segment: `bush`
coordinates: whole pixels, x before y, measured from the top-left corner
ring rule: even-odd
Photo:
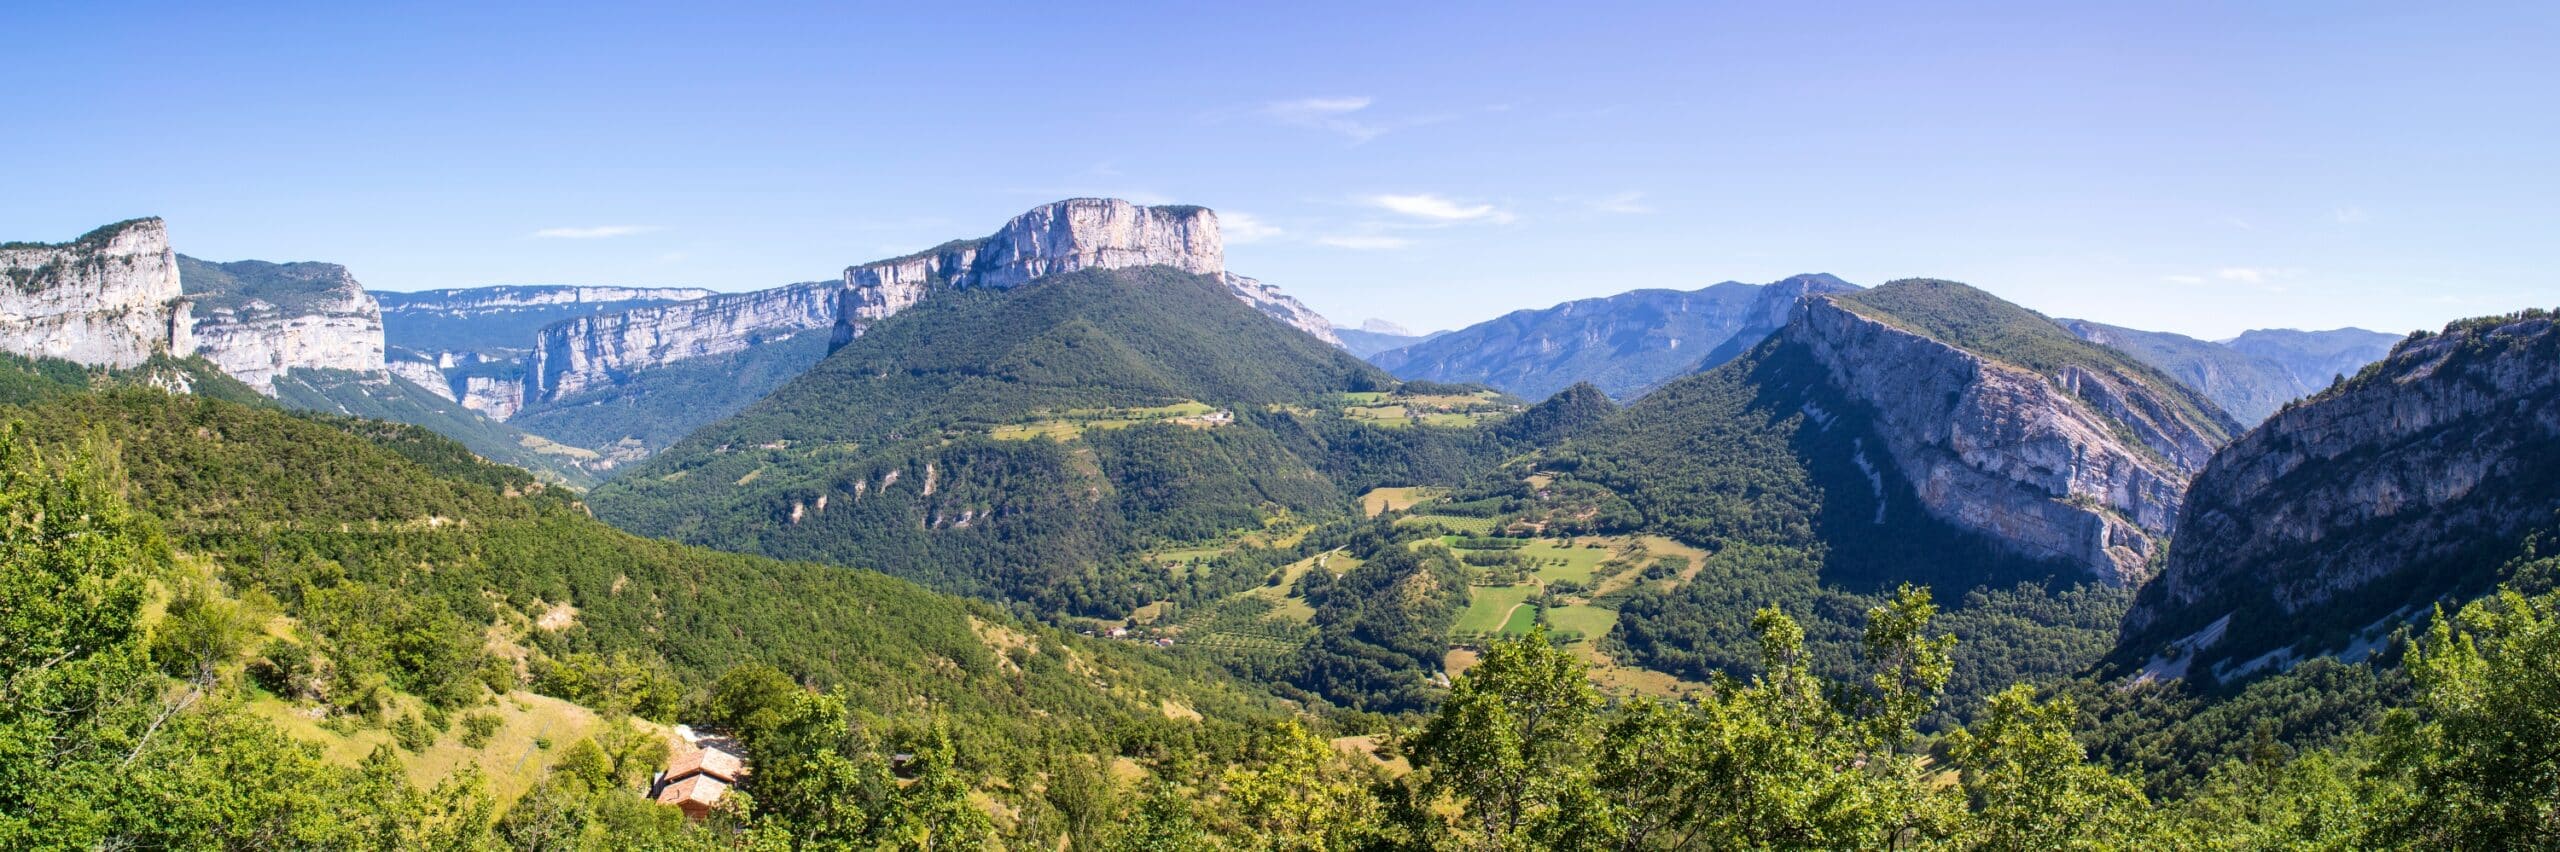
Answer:
[[[465,715],[461,720],[463,730],[460,741],[465,745],[474,749],[485,747],[494,735],[504,725],[502,719],[494,713],[476,712]]]
[[[391,732],[398,745],[403,749],[414,752],[420,752],[432,746],[436,738],[436,732],[415,714],[405,714],[395,719],[391,726]]]

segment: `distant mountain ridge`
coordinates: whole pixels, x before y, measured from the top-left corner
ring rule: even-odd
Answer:
[[[2350,375],[2386,354],[2398,337],[2351,328],[2330,331],[2254,330],[2229,341],[2211,342],[2166,332],[2143,331],[2084,320],[2059,320],[2067,328],[2084,339],[2124,351],[2204,393],[2245,426],[2261,422],[2286,403],[2325,388],[2335,376]]]
[[[1577,382],[1589,382],[1614,398],[1629,399],[1666,381],[1734,356],[1783,323],[1796,295],[1850,291],[1856,287],[1827,274],[1807,274],[1760,286],[1728,281],[1693,291],[1650,289],[1564,303],[1545,309],[1523,310],[1400,348],[1369,356],[1372,362],[1406,379],[1485,384],[1525,398],[1542,399]],[[1771,288],[1787,296],[1774,300],[1761,298]]]

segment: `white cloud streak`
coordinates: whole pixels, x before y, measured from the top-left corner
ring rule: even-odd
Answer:
[[[1446,223],[1477,222],[1507,223],[1513,220],[1513,215],[1491,204],[1466,204],[1432,194],[1416,194],[1408,195],[1382,194],[1367,198],[1368,203],[1391,212],[1429,221]]]
[[[1231,244],[1246,244],[1260,242],[1285,236],[1285,231],[1250,214],[1236,211],[1218,213],[1224,242]]]

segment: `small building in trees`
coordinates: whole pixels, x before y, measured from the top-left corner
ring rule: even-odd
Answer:
[[[694,747],[676,755],[653,787],[653,798],[661,804],[679,807],[690,820],[703,820],[746,771],[743,759],[720,748]]]

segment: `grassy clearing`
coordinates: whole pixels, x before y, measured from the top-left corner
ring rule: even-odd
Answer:
[[[1447,491],[1443,488],[1417,486],[1373,489],[1361,496],[1361,503],[1364,513],[1368,516],[1375,517],[1389,511],[1401,511],[1440,496]]]
[[[1623,549],[1608,543],[1598,548],[1581,546],[1595,539],[1562,540],[1542,538],[1519,550],[1522,556],[1536,561],[1538,578],[1548,582],[1569,581],[1587,584],[1598,565],[1616,555]]]
[[[536,783],[563,749],[595,733],[603,721],[586,708],[550,697],[519,691],[497,698],[493,705],[464,712],[498,714],[503,725],[482,748],[471,748],[460,743],[462,728],[458,721],[423,752],[396,751],[410,781],[430,786],[466,766],[478,767],[494,797],[501,803],[511,802]],[[392,739],[387,730],[363,727],[343,736],[322,725],[305,709],[273,697],[263,695],[246,703],[246,710],[269,721],[291,736],[319,746],[327,760],[353,766]],[[668,739],[671,748],[681,744],[667,728],[633,718],[624,721]],[[404,696],[399,713],[415,710]]]
[[[1540,611],[1535,607],[1524,603],[1515,607],[1511,610],[1502,627],[1502,633],[1511,636],[1519,636],[1531,633],[1537,625]]]
[[[1396,521],[1399,526],[1406,526],[1426,524],[1436,524],[1463,534],[1482,536],[1493,535],[1495,519],[1449,515],[1423,514],[1407,516]]]
[[[1572,634],[1584,641],[1596,641],[1614,627],[1619,615],[1616,610],[1591,605],[1552,606],[1544,611],[1545,619],[1555,633],[1562,634]]]
[[[1520,608],[1538,589],[1534,586],[1524,584],[1511,586],[1484,586],[1470,587],[1470,604],[1457,620],[1454,629],[1461,634],[1478,634],[1509,630],[1514,608]]]
[[[998,425],[989,430],[990,437],[1000,440],[1027,440],[1042,436],[1062,441],[1073,439],[1089,429],[1118,429],[1148,423],[1169,422],[1201,428],[1220,425],[1218,410],[1208,404],[1194,401],[1186,401],[1162,406],[1130,408],[1073,409],[1059,412],[1044,412],[1036,419],[1021,423]]]

